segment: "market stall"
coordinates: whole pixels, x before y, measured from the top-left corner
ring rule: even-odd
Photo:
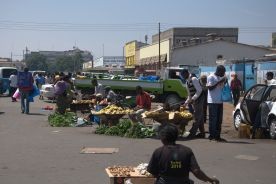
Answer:
[[[95,99],[91,99],[93,100],[73,100],[73,101],[70,105],[70,109],[72,112],[81,111],[88,111],[90,108],[91,105],[92,107],[95,103]]]
[[[123,116],[133,113],[133,110],[126,108],[119,107],[113,104],[114,105],[109,105],[106,107],[97,112],[97,111],[93,110],[92,109],[91,114],[97,116],[101,119],[101,124],[106,124],[104,125],[112,126],[116,125]]]

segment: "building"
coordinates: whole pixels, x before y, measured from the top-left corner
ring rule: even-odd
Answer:
[[[74,56],[79,53],[80,53],[84,62],[91,61],[93,60],[93,56],[92,56],[91,52],[78,49],[79,48],[74,47],[73,50],[63,51],[44,51],[30,52],[30,54],[38,53],[39,54],[46,56],[48,62],[55,62],[59,57],[68,56]],[[29,54],[26,54],[26,56],[27,58]]]
[[[172,28],[165,31],[161,32],[160,36],[160,40],[166,40],[171,39],[172,43],[172,47],[174,48],[195,44],[203,43],[209,40],[215,39],[216,38],[220,38],[227,41],[234,42],[238,42],[238,28],[219,28],[197,27],[175,27],[177,28]],[[152,36],[152,43],[158,43],[159,41],[159,34],[156,34]]]
[[[84,62],[82,65],[82,69],[85,70],[93,68],[93,61],[86,61],[88,62]]]
[[[110,72],[115,71],[122,71],[124,70],[125,62],[125,58],[122,56],[104,56],[99,58],[98,58],[93,61],[93,67],[94,69],[99,68],[105,68],[109,70]]]
[[[138,63],[139,67],[146,71],[144,72],[151,73],[154,69],[154,71],[159,70],[160,67],[165,66],[170,62],[170,58],[171,50],[170,51],[171,45],[171,41],[169,40],[164,40],[160,42],[160,64],[159,61],[159,44],[157,43],[153,43],[155,44],[145,46],[140,48],[139,55],[140,55],[139,58],[140,58]]]
[[[240,43],[236,43],[219,39],[215,39],[217,40],[209,41],[204,43],[177,48],[173,49],[171,55],[171,59],[169,64],[170,66],[193,65],[209,65],[224,64],[216,62],[218,59],[223,60],[242,60],[247,58],[250,59],[257,59],[261,58],[267,54],[275,53],[275,51],[266,48],[249,45]]]
[[[276,32],[272,33],[272,47],[275,48],[276,48]]]
[[[11,59],[9,58],[0,58],[0,67],[14,67],[18,69],[18,70],[22,70],[25,66],[25,63],[18,61],[11,61]]]
[[[125,44],[124,48],[125,60],[126,61],[125,66],[126,73],[134,73],[134,71],[137,65],[138,65],[139,57],[139,49],[143,46],[148,45],[148,44],[134,40],[134,41],[129,42]]]

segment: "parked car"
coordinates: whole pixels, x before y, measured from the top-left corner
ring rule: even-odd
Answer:
[[[262,103],[262,107],[263,109],[261,115],[260,122],[261,120],[261,128],[263,128],[268,131],[269,131],[270,136],[272,139],[276,139],[276,101],[275,103],[276,97],[276,85],[272,85],[270,86],[263,84],[257,84],[250,88],[245,94],[243,98],[240,103],[236,106],[234,111],[233,112],[233,121],[235,129],[237,130],[241,123],[245,123],[251,125],[253,125],[256,119],[256,117],[260,111],[260,106]]]
[[[55,90],[53,84],[44,84],[46,85],[42,85],[40,92],[42,97],[43,95],[43,98],[46,98],[50,100],[54,100],[55,98],[55,92],[54,94]]]

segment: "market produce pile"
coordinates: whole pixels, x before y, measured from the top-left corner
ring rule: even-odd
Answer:
[[[138,175],[151,176],[151,174],[147,171],[148,163],[142,163],[137,166],[138,167],[126,166],[115,166],[109,167],[107,168],[112,175],[118,177],[126,177],[134,175]]]
[[[141,115],[145,118],[151,118],[157,121],[175,122],[180,122],[178,121],[184,120],[188,122],[189,121],[193,119],[193,115],[188,111],[183,108],[180,108],[180,111],[165,111],[165,110],[161,108],[153,111],[147,111]]]
[[[132,175],[130,174],[135,172],[135,168],[130,166],[112,166],[114,167],[109,167],[107,168],[109,171],[113,176],[118,176],[116,177],[120,176],[121,177],[126,176],[130,176]]]
[[[124,109],[121,107],[119,107],[113,104],[114,105],[109,105],[106,107],[97,112],[93,113],[96,115],[107,114],[111,115],[115,114],[113,115],[120,114],[128,114],[133,113],[133,110],[129,109]]]
[[[142,138],[151,137],[155,135],[155,131],[153,129],[146,127],[143,125],[138,123],[132,124],[133,123],[129,120],[125,119],[121,119],[119,123],[115,126],[111,126],[111,127],[105,125],[101,125],[98,127],[96,129],[95,133],[97,134],[101,134],[113,136],[118,136],[132,138]]]
[[[71,127],[75,126],[76,122],[77,122],[77,118],[75,113],[69,112],[64,113],[66,114],[60,114],[55,112],[55,113],[48,116],[48,120],[50,125],[54,127]]]
[[[95,103],[95,100],[73,100],[72,104],[91,104]]]

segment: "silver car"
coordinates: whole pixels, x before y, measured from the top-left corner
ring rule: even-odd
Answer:
[[[250,88],[245,94],[243,98],[240,103],[236,106],[234,111],[233,112],[233,123],[236,130],[237,130],[241,123],[245,123],[251,125],[253,125],[256,120],[256,116],[260,115],[260,127],[265,129],[269,131],[270,136],[272,139],[276,139],[276,101],[275,103],[276,97],[276,85],[272,85],[270,86],[262,84],[257,84]]]

